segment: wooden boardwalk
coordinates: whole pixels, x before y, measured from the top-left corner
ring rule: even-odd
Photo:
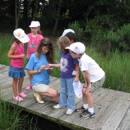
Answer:
[[[64,109],[54,110],[51,106],[56,105],[47,98],[43,98],[45,102],[44,104],[40,104],[36,102],[33,96],[33,90],[29,91],[25,91],[25,86],[28,85],[28,76],[26,76],[24,82],[23,87],[23,91],[27,94],[27,98],[22,102],[17,104],[17,102],[12,99],[13,92],[11,86],[12,80],[13,79],[8,77],[8,72],[9,66],[1,65],[0,66],[0,86],[1,98],[6,101],[10,102],[10,103],[18,105],[24,110],[35,115],[39,116],[43,118],[54,122],[75,130],[103,130],[130,130],[130,93],[128,93],[107,89],[102,89],[99,91],[94,93],[95,107],[96,117],[91,119],[85,119],[79,118],[79,113],[74,113],[73,115],[69,116],[65,115],[66,109]],[[51,85],[59,91],[60,91],[60,83],[59,78],[53,77],[51,77]],[[76,102],[76,106],[75,108],[81,107],[82,104],[82,100],[75,97]]]

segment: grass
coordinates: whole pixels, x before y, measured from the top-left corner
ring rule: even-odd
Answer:
[[[35,129],[33,130],[38,130],[37,126],[36,128],[36,123],[35,123],[34,123],[33,119],[36,122],[36,119],[35,119],[34,118],[34,117],[30,119],[27,117],[29,116],[22,113],[22,109],[18,108],[20,107],[16,105],[12,105],[5,101],[1,100],[0,101],[0,130],[28,130],[26,129],[30,130]]]

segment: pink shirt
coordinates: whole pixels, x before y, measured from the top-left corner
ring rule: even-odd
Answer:
[[[24,59],[22,58],[14,58],[13,60],[12,58],[10,65],[16,68],[23,68],[24,66]],[[23,43],[19,43],[23,46],[20,47],[15,41],[13,44],[14,46],[15,44],[16,50],[13,54],[14,55],[19,55],[24,54],[24,44]]]
[[[40,43],[40,42],[44,37],[43,36],[39,34],[34,38],[33,38],[31,33],[29,33],[28,36],[30,40],[29,41],[27,44],[27,58],[30,58],[31,55],[37,51],[38,46]]]

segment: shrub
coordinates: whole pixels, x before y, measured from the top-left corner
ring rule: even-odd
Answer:
[[[130,42],[129,44],[130,38],[130,24],[128,24],[121,27],[121,28],[114,32],[112,31],[108,31],[107,33],[103,32],[97,31],[97,34],[95,35],[93,35],[92,40],[91,39],[92,44],[98,48],[98,50],[102,51],[101,52],[105,51],[103,52],[108,52],[108,51],[112,52],[116,50],[117,49],[121,52],[125,52],[130,51]],[[102,48],[106,48],[106,50],[100,49]],[[104,46],[108,45],[107,46],[107,47]]]
[[[79,22],[77,21],[73,21],[75,22],[69,23],[68,28],[70,28],[74,30],[76,34],[78,41],[82,41],[83,39],[83,28],[81,28]]]

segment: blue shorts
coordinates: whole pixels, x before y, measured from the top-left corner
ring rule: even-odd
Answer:
[[[17,79],[22,78],[26,75],[25,74],[24,68],[15,68],[11,66],[10,67],[9,71],[8,76],[14,78],[19,78]]]

